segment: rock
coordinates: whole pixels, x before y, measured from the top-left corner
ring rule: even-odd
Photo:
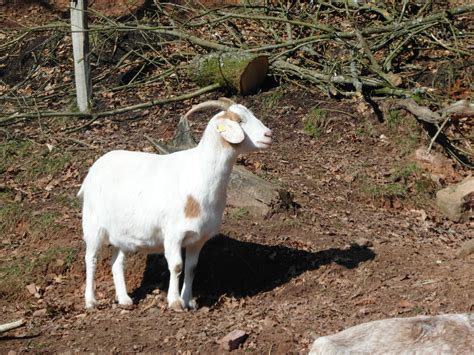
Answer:
[[[452,181],[458,177],[458,175],[454,169],[452,161],[451,161],[440,153],[433,150],[429,151],[425,148],[420,148],[415,151],[413,158],[416,162],[418,166],[428,172],[431,179],[435,182],[440,184],[446,181]]]
[[[35,284],[30,284],[26,286],[26,288],[31,295],[34,295],[38,293],[39,289]]]
[[[216,342],[221,345],[221,347],[225,350],[230,351],[234,350],[238,348],[240,344],[244,343],[248,336],[243,330],[234,330]]]
[[[464,257],[474,254],[474,239],[470,239],[470,240],[465,241],[461,246],[458,251],[457,254],[458,257]]]
[[[47,309],[45,308],[37,310],[34,312],[33,313],[33,317],[45,317],[47,314]]]
[[[465,354],[472,353],[474,334],[474,314],[446,314],[435,316],[421,316],[417,317],[384,319],[360,324],[334,334],[318,338],[313,344],[310,351],[310,355],[329,354],[416,354],[432,354],[444,352],[452,354]]]
[[[473,213],[472,198],[474,191],[474,177],[468,177],[460,183],[455,185],[449,186],[437,192],[436,197],[436,203],[440,210],[451,220],[455,222],[465,221],[474,215]]]
[[[354,242],[357,246],[364,247],[372,247],[373,245],[373,243],[369,240],[365,238],[361,237],[362,238],[357,238]]]

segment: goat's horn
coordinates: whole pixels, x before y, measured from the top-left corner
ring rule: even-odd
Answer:
[[[228,98],[224,97],[220,97],[218,100],[229,104],[230,105],[236,104],[237,103],[232,100]]]
[[[231,103],[222,101],[223,100],[209,100],[194,106],[183,116],[186,117],[197,111],[201,110],[205,108],[218,108],[225,111],[226,110],[232,105]]]

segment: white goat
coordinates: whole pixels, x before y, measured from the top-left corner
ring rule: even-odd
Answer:
[[[203,108],[214,107],[222,110],[210,120],[198,145],[194,148],[166,155],[126,151],[112,151],[99,158],[92,166],[77,195],[83,199],[83,230],[86,247],[85,261],[86,265],[86,278],[85,301],[86,308],[94,307],[96,300],[94,294],[94,277],[99,249],[105,242],[113,246],[112,270],[118,304],[129,305],[133,303],[127,292],[123,268],[126,253],[137,251],[148,253],[164,252],[171,273],[167,298],[169,307],[175,310],[196,307],[192,294],[192,285],[200,251],[206,241],[219,232],[226,199],[226,191],[231,171],[238,154],[268,147],[272,141],[272,132],[245,107],[223,98],[218,100],[205,102],[193,107],[185,116]],[[180,296],[179,279],[183,263],[181,255],[181,247],[186,248],[184,283]]]

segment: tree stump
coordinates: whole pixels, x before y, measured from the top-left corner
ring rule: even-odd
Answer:
[[[199,56],[192,61],[189,73],[192,80],[200,86],[206,86],[211,84],[218,83],[224,88],[242,95],[251,94],[257,92],[266,76],[269,68],[268,59],[266,56],[253,54],[242,52],[216,52],[203,56]]]

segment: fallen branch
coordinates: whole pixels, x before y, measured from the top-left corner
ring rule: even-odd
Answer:
[[[209,92],[214,91],[222,86],[219,84],[211,84],[211,85],[201,88],[195,91],[174,97],[153,100],[148,102],[133,105],[116,109],[94,113],[68,112],[46,112],[24,113],[16,113],[4,118],[0,118],[0,126],[3,125],[11,124],[20,120],[25,120],[38,118],[57,117],[66,117],[89,118],[91,121],[69,132],[77,131],[90,125],[99,118],[111,116],[128,112],[140,110],[158,105],[161,105],[169,103],[182,101],[196,97]]]
[[[6,332],[20,327],[26,324],[26,320],[22,319],[18,320],[13,322],[7,323],[0,325],[0,333]]]
[[[282,60],[277,60],[271,63],[270,67],[274,74],[278,74],[293,75],[312,82],[317,83],[323,82],[350,85],[354,85],[354,79],[344,75],[330,75],[321,73],[314,70],[298,66]],[[362,77],[358,77],[358,80],[365,86],[373,88],[382,87],[386,85],[384,81],[374,78]]]
[[[427,107],[418,105],[413,99],[408,99],[404,100],[399,100],[392,108],[398,109],[396,108],[402,108],[408,111],[421,120],[430,123],[437,124],[443,122],[443,117],[438,113],[433,111]]]

